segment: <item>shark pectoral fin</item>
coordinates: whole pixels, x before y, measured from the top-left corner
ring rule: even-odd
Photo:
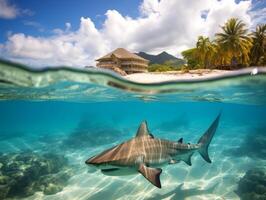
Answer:
[[[187,165],[191,166],[192,165],[191,160],[191,158],[193,154],[192,152],[191,154],[189,154],[185,157],[182,159]]]
[[[152,168],[148,167],[144,164],[140,164],[138,171],[150,182],[155,186],[159,188],[161,188],[160,177],[160,175],[162,171],[162,169],[158,168]]]

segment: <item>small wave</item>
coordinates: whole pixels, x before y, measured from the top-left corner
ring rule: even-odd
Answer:
[[[254,68],[247,68],[212,77],[182,80],[168,81],[157,83],[139,83],[133,82],[109,71],[98,69],[87,69],[64,67],[59,67],[36,69],[31,68],[27,66],[2,60],[0,60],[0,100],[15,99],[38,100],[46,100],[51,99],[56,100],[87,101],[133,100],[140,99],[146,101],[200,101],[223,102],[251,104],[266,104],[266,67]]]

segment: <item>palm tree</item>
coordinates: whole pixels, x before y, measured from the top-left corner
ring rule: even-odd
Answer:
[[[252,33],[253,45],[251,49],[251,60],[253,65],[264,64],[265,64],[266,56],[266,24],[261,24],[263,25],[259,25],[256,27],[256,31],[255,31]]]
[[[213,67],[218,68],[224,65],[226,65],[226,63],[230,63],[230,61],[228,61],[228,57],[227,52],[226,52],[222,49],[220,45],[215,42],[213,42],[213,50],[210,61]]]
[[[195,68],[199,67],[199,62],[197,56],[196,57],[197,48],[190,48],[192,49],[188,49],[182,52],[181,53],[183,57],[187,62],[188,67],[191,68]]]
[[[199,36],[196,44],[198,59],[199,59],[199,63],[205,68],[210,66],[212,62],[212,58],[214,54],[216,51],[215,45],[210,40],[208,37],[200,36]]]
[[[252,39],[247,35],[248,31],[248,29],[246,29],[246,25],[240,20],[236,18],[231,18],[226,22],[224,26],[221,27],[223,31],[223,32],[215,34],[217,43],[220,47],[224,53],[224,60],[225,64],[229,64],[234,65],[237,63],[239,63],[247,65],[249,62],[249,55],[250,49],[252,45]]]

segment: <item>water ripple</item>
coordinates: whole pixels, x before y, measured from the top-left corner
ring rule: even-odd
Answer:
[[[0,100],[20,99],[25,100],[57,100],[86,102],[91,101],[126,101],[130,100],[151,101],[168,101],[172,102],[185,101],[225,102],[229,103],[266,105],[266,67],[256,68],[256,74],[254,74],[254,68],[247,68],[212,77],[184,80],[185,79],[158,83],[137,83],[126,79],[111,72],[100,69],[95,70],[91,69],[87,69],[60,67],[37,69],[33,69],[23,65],[13,63],[6,61],[0,60]]]

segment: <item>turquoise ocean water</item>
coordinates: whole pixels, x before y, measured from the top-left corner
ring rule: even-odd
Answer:
[[[266,79],[265,70],[261,69],[257,75],[249,75],[252,69],[242,71],[227,77],[220,77],[216,79],[196,81],[176,82],[150,85],[134,84],[107,72],[103,72],[62,68],[33,71],[21,66],[2,61],[0,65],[0,193],[0,199],[62,199],[66,200],[135,199],[218,199],[241,199],[239,193],[245,193],[239,187],[240,179],[251,169],[259,169],[265,172],[266,156]],[[100,152],[135,136],[138,126],[143,120],[147,120],[149,128],[154,136],[175,141],[183,136],[185,142],[196,143],[201,135],[206,131],[219,112],[222,112],[219,127],[209,147],[209,152],[212,163],[206,163],[197,152],[192,156],[192,167],[182,162],[164,167],[161,177],[162,189],[158,189],[151,184],[141,175],[134,175],[118,177],[112,177],[106,176],[85,165],[85,160]]]

